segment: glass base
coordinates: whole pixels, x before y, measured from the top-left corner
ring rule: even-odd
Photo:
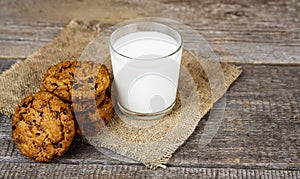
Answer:
[[[175,100],[169,107],[164,110],[158,112],[152,113],[140,113],[129,110],[124,107],[118,102],[118,107],[122,113],[130,117],[132,117],[136,119],[149,120],[153,120],[162,118],[170,113],[175,105]]]

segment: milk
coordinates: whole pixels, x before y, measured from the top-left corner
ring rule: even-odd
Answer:
[[[118,95],[118,103],[127,110],[139,113],[154,113],[162,111],[168,108],[174,103],[176,96],[179,74],[182,49],[178,50],[180,44],[170,36],[159,32],[150,31],[146,32],[135,32],[124,36],[119,39],[113,44],[115,51],[111,49],[111,56],[115,85]]]

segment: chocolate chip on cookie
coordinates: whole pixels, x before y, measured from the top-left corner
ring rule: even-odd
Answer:
[[[113,113],[113,102],[110,96],[108,95],[106,95],[104,99],[100,105],[99,105],[97,109],[98,109],[98,112],[103,119],[104,119],[105,123],[105,124],[109,124],[108,123],[112,117]]]
[[[20,151],[26,156],[37,161],[48,162],[63,155],[69,148],[74,138],[75,130],[74,118],[69,105],[65,103],[55,95],[45,91],[41,91],[37,93],[29,96],[22,100],[15,112],[12,123],[12,130],[13,138]]]
[[[59,63],[49,68],[45,74],[42,81],[42,90],[46,90],[56,95],[63,100],[69,102],[71,101],[71,94],[73,82],[75,68],[77,64],[77,61],[66,61]]]
[[[56,95],[60,98],[67,102],[72,102],[72,100],[88,100],[97,98],[98,99],[97,103],[101,103],[105,96],[105,91],[110,84],[110,80],[109,73],[106,67],[103,65],[95,63],[92,61],[63,61],[48,69],[43,79],[42,84],[42,90],[46,90]]]
[[[91,61],[80,61],[76,67],[75,72],[72,95],[72,102],[76,101],[77,103],[78,101],[82,102],[90,100],[96,100],[97,104],[100,104],[103,100],[105,96],[105,90],[109,87],[110,83],[110,81],[109,74],[107,69],[104,65],[100,65],[95,63]]]
[[[75,113],[76,121],[77,121],[76,130],[76,134],[81,137],[85,136],[88,137],[93,135],[97,133],[103,126],[109,122],[113,115],[113,102],[109,94],[106,94],[104,99],[100,105],[96,106],[95,105],[92,101],[87,101],[84,103],[79,104],[75,104],[76,108],[78,108]],[[82,106],[85,110],[79,110]]]

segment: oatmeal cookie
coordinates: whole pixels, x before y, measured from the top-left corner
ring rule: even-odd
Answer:
[[[63,155],[69,148],[74,138],[75,130],[74,118],[69,105],[65,103],[55,95],[44,91],[39,92],[29,96],[22,100],[15,112],[12,123],[12,130],[13,138],[20,151],[26,156],[40,162],[48,162]]]

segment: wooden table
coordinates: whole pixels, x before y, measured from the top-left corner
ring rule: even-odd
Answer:
[[[11,134],[10,118],[1,115],[0,142],[0,178],[58,178],[62,177],[87,178],[146,178],[151,177],[160,178],[167,177],[192,178],[196,177],[205,178],[300,178],[300,12],[300,0],[288,1],[283,0],[265,1],[255,0],[250,2],[229,0],[215,1],[189,1],[171,0],[149,1],[145,0],[137,1],[95,1],[89,0],[67,1],[4,0],[0,2],[0,74],[6,70],[18,60],[25,60],[28,55],[51,41],[58,33],[72,18],[89,19],[98,19],[108,26],[127,19],[145,16],[157,16],[170,18],[181,21],[195,29],[204,36],[224,62],[230,62],[242,67],[244,74],[231,86],[226,95],[226,108],[225,115],[217,134],[206,148],[198,148],[199,138],[208,119],[204,117],[193,134],[187,141],[175,154],[165,169],[149,170],[141,164],[115,160],[99,152],[91,146],[77,141],[66,155],[50,164],[38,163],[28,159],[21,154],[13,142]]]

